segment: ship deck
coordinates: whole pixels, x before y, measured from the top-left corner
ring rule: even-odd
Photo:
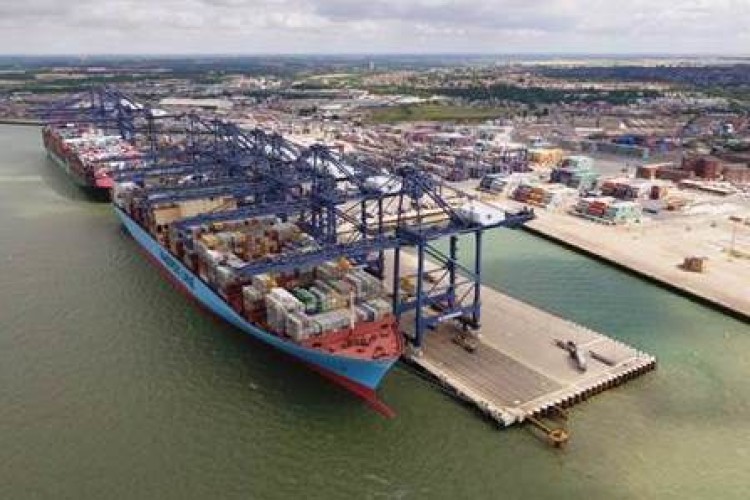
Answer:
[[[446,323],[428,333],[420,355],[410,355],[408,360],[435,379],[454,394],[470,403],[503,426],[511,425],[545,413],[553,407],[568,407],[602,391],[612,388],[655,368],[655,358],[617,340],[561,318],[487,287],[482,288],[482,319],[478,346],[473,353],[452,341],[459,330],[455,325]],[[580,371],[569,353],[556,344],[557,340],[573,340],[587,355],[587,371]],[[402,252],[402,269],[414,269],[413,257]],[[413,327],[413,317],[404,315],[400,324],[406,332]]]

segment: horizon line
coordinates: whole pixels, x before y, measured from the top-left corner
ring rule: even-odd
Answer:
[[[563,52],[521,51],[513,52],[385,52],[353,52],[349,53],[321,52],[266,52],[262,53],[218,52],[150,53],[145,52],[123,53],[0,53],[0,58],[22,57],[27,58],[58,57],[80,58],[85,57],[147,57],[151,58],[162,57],[168,58],[181,57],[447,57],[525,57],[534,56],[557,57],[653,57],[676,58],[683,57],[688,58],[705,57],[728,58],[750,58],[750,52],[743,53],[689,52],[655,52],[645,51],[623,52],[583,52],[575,51]]]

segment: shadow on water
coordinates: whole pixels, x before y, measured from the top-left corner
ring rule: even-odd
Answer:
[[[226,390],[239,389],[230,399],[252,406],[256,398],[255,392],[260,391],[270,396],[293,415],[310,419],[322,419],[334,412],[341,417],[350,416],[362,411],[364,404],[359,398],[313,371],[303,363],[290,356],[228,324],[222,319],[192,300],[158,271],[158,267],[139,251],[137,244],[122,225],[118,235],[136,255],[136,264],[140,272],[158,274],[157,279],[165,282],[171,305],[165,305],[161,298],[158,302],[165,308],[181,311],[188,309],[187,318],[180,318],[190,326],[176,334],[186,336],[184,341],[192,346],[189,350],[191,354],[183,359],[185,365],[176,370],[180,373],[190,373],[198,385],[203,381],[212,381],[212,388],[220,387]],[[141,304],[129,304],[134,310],[152,307],[153,297],[140,296]],[[164,350],[154,359],[165,359],[170,357],[171,344],[161,344]],[[174,324],[170,327],[180,329],[179,325]]]
[[[289,411],[307,419],[317,419],[336,412],[342,418],[368,409],[359,398],[345,389],[326,379],[296,359],[234,328],[228,327],[229,331],[220,333],[216,342],[230,356],[238,353],[243,369],[237,378],[233,373],[226,383],[238,383],[243,386],[250,388],[260,380],[262,385],[272,390],[277,401]]]
[[[96,203],[108,203],[110,200],[109,191],[84,187],[79,185],[51,159],[44,152],[43,147],[40,147],[42,157],[39,162],[36,162],[37,167],[37,171],[45,184],[48,187],[56,194],[61,197],[72,201],[76,201]]]
[[[208,327],[199,329],[203,338],[193,355],[190,368],[198,380],[213,380],[214,384],[232,393],[231,399],[241,406],[257,404],[257,392],[273,400],[275,408],[282,408],[290,418],[298,417],[307,420],[324,420],[332,415],[343,418],[366,415],[369,409],[358,397],[313,371],[303,363],[263,342],[227,324],[218,317],[194,304],[185,304],[196,310]]]

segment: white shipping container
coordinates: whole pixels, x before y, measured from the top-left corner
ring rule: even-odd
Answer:
[[[473,223],[485,226],[497,224],[501,223],[505,218],[504,212],[493,207],[487,205],[470,202],[455,210],[459,216]]]
[[[300,301],[290,292],[283,288],[275,287],[270,290],[266,298],[274,298],[286,311],[293,312],[300,312],[304,310],[304,304]]]

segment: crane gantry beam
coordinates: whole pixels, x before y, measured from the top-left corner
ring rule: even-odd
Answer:
[[[235,270],[240,276],[312,266],[343,257],[366,264],[382,278],[385,251],[394,251],[393,309],[398,318],[408,311],[415,311],[414,335],[409,338],[411,346],[418,351],[428,330],[443,321],[458,320],[465,328],[479,328],[481,314],[481,283],[482,237],[485,232],[501,227],[517,227],[533,217],[533,212],[505,213],[503,217],[490,217],[490,223],[472,219],[443,194],[451,188],[464,203],[471,203],[471,197],[444,183],[413,164],[386,171],[356,160],[344,159],[326,146],[318,144],[304,148],[275,133],[268,133],[260,129],[245,130],[226,120],[206,118],[192,114],[166,117],[163,122],[151,109],[108,86],[63,103],[48,115],[53,126],[69,116],[94,125],[101,124],[117,129],[122,138],[149,148],[144,153],[150,164],[141,168],[124,168],[111,173],[116,181],[140,182],[147,204],[174,203],[204,197],[230,196],[237,200],[236,206],[175,221],[174,226],[179,232],[193,225],[265,215],[298,215],[316,242],[316,247],[250,262]],[[416,250],[417,270],[415,291],[408,295],[401,290],[400,252],[405,246]],[[474,237],[473,265],[465,265],[459,261],[457,249],[460,237]],[[431,286],[425,280],[427,259],[445,274],[445,286]],[[167,152],[158,148],[160,134],[170,134],[181,146]],[[398,214],[386,224],[385,204],[396,201],[398,205]],[[441,251],[434,243],[448,238],[448,251]],[[338,230],[347,227],[349,240],[343,242]],[[162,185],[145,183],[147,178],[162,178]]]

